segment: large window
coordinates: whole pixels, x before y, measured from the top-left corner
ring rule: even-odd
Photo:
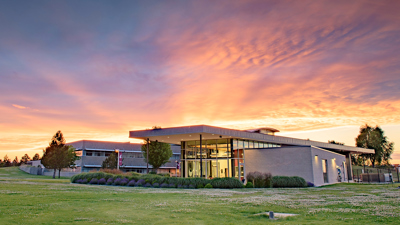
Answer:
[[[206,178],[223,177],[235,177],[241,180],[245,178],[245,150],[257,148],[258,149],[280,147],[280,145],[264,142],[250,140],[232,139],[224,139],[201,140],[201,152],[200,149],[200,140],[184,141],[181,144],[181,174],[185,177],[202,177]],[[202,164],[199,163],[201,158]]]
[[[327,166],[327,161],[328,160],[324,159],[322,161],[322,168],[324,183],[328,183],[328,175],[327,170],[328,172],[327,168],[328,164]]]

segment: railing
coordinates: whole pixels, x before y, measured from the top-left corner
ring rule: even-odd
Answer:
[[[364,169],[354,169],[353,172],[353,178],[354,182],[363,183],[393,183],[391,182],[399,183],[400,181],[400,176],[398,168],[386,169],[375,168],[371,169],[372,168],[366,168],[364,172]]]

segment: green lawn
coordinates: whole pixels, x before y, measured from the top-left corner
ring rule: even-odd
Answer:
[[[0,168],[0,224],[86,224],[90,223],[103,224],[262,224],[266,223],[287,224],[399,224],[400,218],[400,189],[396,189],[399,184],[392,185],[342,184],[316,188],[290,189],[240,189],[232,190],[210,189],[162,189],[70,184],[68,179],[52,179],[48,177],[29,175],[16,168]],[[269,220],[266,216],[254,214],[271,210],[275,212],[300,214],[298,216],[278,219],[274,221]]]

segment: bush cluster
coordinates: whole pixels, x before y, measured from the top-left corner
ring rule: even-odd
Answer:
[[[259,172],[255,171],[257,172],[251,172],[247,174],[246,179],[247,177],[247,182],[251,182],[252,183],[254,188],[271,188],[272,186],[272,175],[269,173],[263,173]]]
[[[300,187],[307,187],[307,183],[304,178],[303,178],[296,176],[274,176],[272,179],[272,184],[274,188],[283,188]]]
[[[126,173],[122,174],[113,174],[102,172],[91,172],[87,173],[83,173],[75,175],[71,178],[71,182],[74,183],[100,185],[113,185],[128,186],[143,187],[166,188],[227,188],[225,189],[234,188],[243,188],[242,182],[235,178],[216,178],[212,179],[196,178],[185,178],[169,177],[165,175],[151,174]],[[277,188],[300,187],[315,186],[309,182],[307,183],[303,178],[295,176],[291,177],[287,176],[276,176],[272,177],[270,173],[251,172],[247,174],[247,181],[246,188],[270,188],[272,187]]]
[[[239,180],[235,178],[216,178],[212,179],[196,178],[187,178],[169,177],[165,175],[151,174],[144,174],[132,173],[128,176],[125,174],[113,174],[101,172],[91,172],[87,173],[83,173],[75,175],[71,178],[71,183],[88,183],[92,184],[130,186],[140,187],[173,188],[210,188],[243,188],[243,184]]]

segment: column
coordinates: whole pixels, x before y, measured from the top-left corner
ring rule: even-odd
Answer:
[[[351,153],[347,153],[346,156],[347,172],[347,177],[349,181],[352,180],[353,180],[352,166],[351,157]]]

